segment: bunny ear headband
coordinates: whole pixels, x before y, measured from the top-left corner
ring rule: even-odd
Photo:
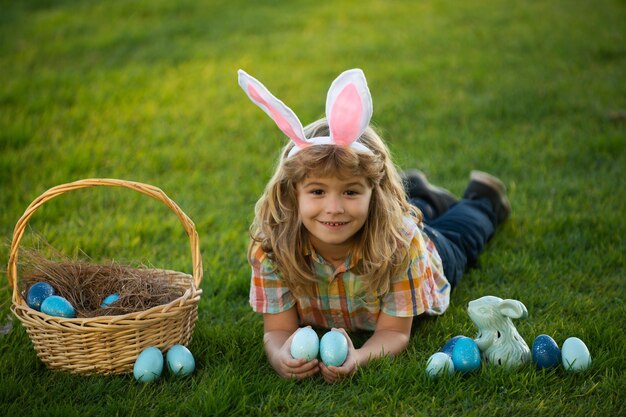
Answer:
[[[373,153],[366,146],[357,141],[368,126],[373,110],[371,97],[362,69],[352,69],[344,72],[337,77],[331,85],[327,95],[326,108],[326,115],[330,132],[330,136],[306,139],[302,124],[296,115],[291,109],[269,92],[265,86],[242,70],[238,70],[238,80],[241,87],[251,100],[265,112],[276,123],[280,130],[292,140],[295,145],[289,153],[288,159],[304,148],[313,145],[326,145],[331,144],[353,148],[356,152]]]

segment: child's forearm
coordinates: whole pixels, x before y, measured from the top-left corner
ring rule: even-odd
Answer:
[[[366,365],[370,360],[385,356],[394,356],[404,351],[408,345],[410,337],[413,317],[402,317],[392,316],[381,312],[378,319],[377,326],[373,334],[362,347],[355,352],[356,365],[361,366]]]
[[[287,340],[291,335],[291,332],[287,331],[279,330],[275,330],[273,331],[265,332],[263,340],[264,342],[264,348],[269,361],[272,366],[276,369],[276,365],[274,359],[276,355],[281,349],[284,345]]]
[[[356,350],[355,360],[358,366],[365,366],[370,360],[385,356],[396,356],[405,350],[408,345],[410,334],[392,330],[382,330],[374,333],[370,339],[360,348]]]

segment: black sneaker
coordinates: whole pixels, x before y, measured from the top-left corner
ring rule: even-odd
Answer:
[[[424,173],[417,170],[409,170],[401,173],[401,175],[406,192],[409,198],[418,198],[426,200],[436,210],[435,217],[440,215],[447,210],[451,205],[456,203],[458,200],[451,192],[443,188],[435,186],[429,183]]]
[[[506,187],[502,181],[496,177],[485,172],[475,170],[470,172],[470,181],[463,195],[463,198],[470,199],[488,198],[491,202],[496,216],[496,225],[498,225],[508,218],[511,212],[511,206],[506,194],[507,192]]]

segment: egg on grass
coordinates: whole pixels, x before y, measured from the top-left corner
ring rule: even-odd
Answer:
[[[432,379],[448,375],[452,375],[454,371],[454,365],[451,356],[443,352],[436,352],[428,359],[426,369],[426,373],[428,377]]]
[[[533,361],[538,369],[545,369],[557,367],[561,362],[561,352],[557,344],[552,337],[543,334],[538,336],[537,337],[532,346],[531,352]]]
[[[134,377],[138,382],[147,383],[151,382],[159,378],[162,373],[164,362],[161,350],[155,347],[148,347],[139,354],[135,362],[133,369],[133,373]]]
[[[453,352],[454,347],[458,341],[459,340],[467,337],[462,335],[457,335],[448,340],[444,345],[440,351],[450,356],[452,355],[452,350]]]
[[[188,348],[180,344],[176,344],[167,351],[166,360],[169,372],[177,376],[187,376],[193,373],[195,366],[195,360],[192,354]]]
[[[576,337],[570,337],[564,341],[561,351],[562,363],[564,367],[567,371],[576,372],[584,371],[590,367],[592,362],[590,353],[587,347],[583,341]]]
[[[454,369],[465,374],[479,369],[481,364],[480,351],[476,343],[473,339],[465,337],[458,340],[453,348],[451,357],[454,365]]]

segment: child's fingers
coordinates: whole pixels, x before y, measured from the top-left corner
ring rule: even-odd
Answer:
[[[319,368],[323,378],[327,383],[331,384],[335,382],[337,377],[335,373],[330,372],[330,370],[322,363],[320,363]]]
[[[338,377],[337,379],[336,375],[332,375],[328,376],[329,375],[322,374],[324,381],[329,384],[334,384],[338,382]]]
[[[333,384],[340,381],[345,375],[341,372],[341,368],[339,368],[332,366],[329,367],[322,363],[320,363],[320,370],[324,379],[328,383]]]
[[[318,360],[317,359],[313,359],[312,361],[306,362],[300,366],[296,367],[298,368],[292,368],[295,370],[300,373],[309,372],[307,371],[314,370],[318,370],[319,368],[318,364],[319,364]]]
[[[292,360],[284,362],[283,374],[286,378],[303,379],[314,375],[319,372],[318,361],[317,359],[308,362],[302,358],[297,360]]]
[[[308,362],[301,367],[297,369],[297,372],[293,376],[298,379],[302,379],[310,377],[316,374],[320,371],[317,360],[313,360],[315,361]]]
[[[307,360],[303,358],[295,359],[289,356],[283,360],[284,365],[285,365],[289,368],[295,369],[307,364]]]

